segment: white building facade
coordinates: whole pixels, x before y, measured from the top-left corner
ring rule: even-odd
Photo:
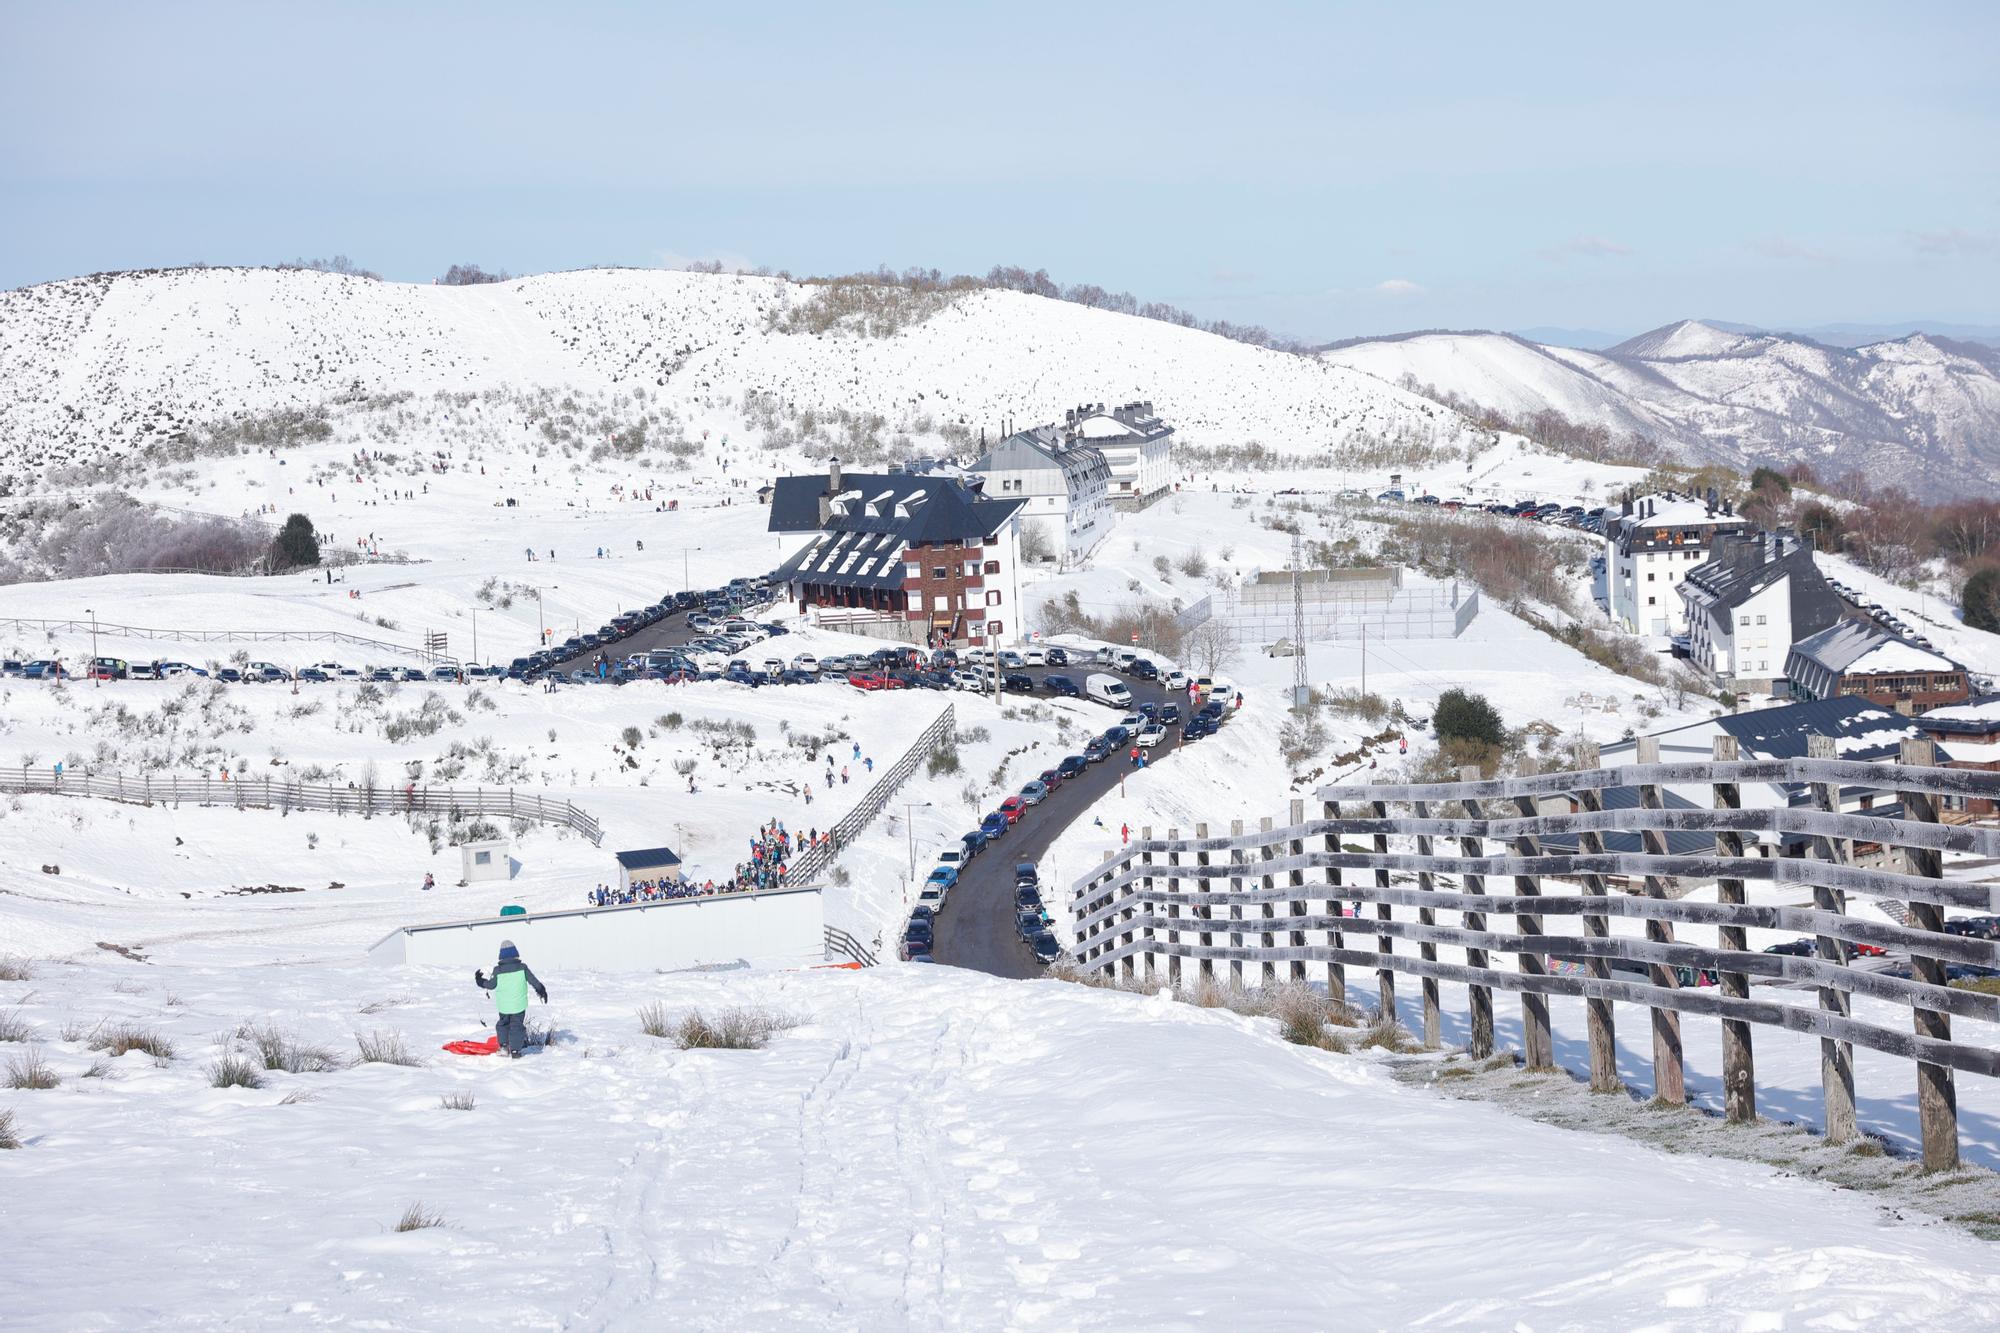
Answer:
[[[1719,683],[1741,692],[1781,693],[1792,644],[1834,625],[1841,617],[1841,603],[1817,569],[1810,550],[1789,533],[1738,533],[1725,535],[1715,549],[1714,558],[1689,572],[1680,585],[1691,659]]]
[[[1172,489],[1171,439],[1174,432],[1154,411],[1151,401],[1135,401],[1107,411],[1103,403],[1082,406],[1067,412],[1065,426],[1083,442],[1101,451],[1109,467],[1110,493],[1113,503],[1124,508],[1144,507]]]
[[[1625,511],[1606,528],[1605,572],[1609,617],[1627,630],[1660,640],[1691,631],[1679,589],[1688,574],[1710,558],[1718,534],[1744,530],[1747,521],[1714,501],[1668,493],[1625,501]]]
[[[1047,424],[1011,434],[969,467],[966,472],[981,480],[983,493],[994,499],[1023,501],[1019,517],[1026,546],[1044,550],[1048,558],[1067,565],[1090,554],[1109,533],[1113,517],[1110,499],[1111,470],[1103,452],[1076,439],[1074,433]]]

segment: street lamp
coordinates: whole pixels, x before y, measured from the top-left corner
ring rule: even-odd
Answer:
[[[901,803],[905,809],[906,837],[908,845],[909,867],[909,877],[914,880],[914,829],[912,813],[915,808],[929,808],[932,803],[928,801],[922,802],[909,802]]]
[[[683,556],[683,591],[691,591],[691,581],[689,573],[688,553],[692,550],[704,549],[699,546],[689,547],[685,546],[681,548]]]

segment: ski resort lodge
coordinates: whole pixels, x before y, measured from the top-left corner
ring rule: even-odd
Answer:
[[[1149,505],[1172,489],[1171,439],[1174,432],[1154,411],[1151,401],[1133,401],[1107,412],[1103,403],[1078,407],[1065,413],[1065,432],[1101,452],[1109,468],[1109,490],[1112,503],[1122,509],[1135,510]]]
[[[1065,566],[1090,554],[1103,540],[1111,528],[1110,467],[1102,450],[1080,443],[1072,430],[1043,424],[1008,435],[966,470],[983,480],[982,493],[1001,499],[1022,498],[1021,521],[1025,540]]]
[[[1712,491],[1706,500],[1671,492],[1624,501],[1621,515],[1611,520],[1605,531],[1608,604],[1611,618],[1630,631],[1662,640],[1689,630],[1679,587],[1688,574],[1708,559],[1719,534],[1742,530],[1747,522],[1725,502],[1718,505]]]
[[[768,527],[788,553],[777,573],[814,623],[901,642],[935,646],[989,644],[1019,630],[1019,544],[1024,498],[993,498],[946,476],[895,474],[844,475],[836,458],[824,474],[778,478],[772,494]]]
[[[1920,715],[1940,707],[1967,702],[1970,697],[1968,674],[1959,664],[1864,620],[1845,620],[1793,643],[1784,671],[1794,698],[1811,700],[1854,694],[1906,715]]]
[[[1729,532],[1715,536],[1712,559],[1685,572],[1679,591],[1684,606],[1691,659],[1719,683],[1740,692],[1774,693],[1785,678],[1793,644],[1839,623],[1844,605],[1817,568],[1811,549],[1788,531],[1751,533]]]

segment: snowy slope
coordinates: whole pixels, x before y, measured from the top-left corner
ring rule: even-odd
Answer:
[[[639,270],[576,271],[472,288],[416,286],[302,271],[203,269],[92,276],[0,294],[0,474],[118,457],[145,442],[201,433],[213,423],[281,409],[342,409],[365,397],[405,392],[655,391],[682,416],[740,407],[745,393],[776,395],[786,413],[868,413],[935,449],[953,428],[963,442],[1009,418],[1047,421],[1074,403],[1149,398],[1186,440],[1216,446],[1256,441],[1283,452],[1319,451],[1349,442],[1405,441],[1454,451],[1481,436],[1451,412],[1340,366],[1259,349],[1189,329],[1010,292],[982,291],[956,296],[941,312],[890,337],[774,332],[772,320],[815,299],[821,289],[768,278]]]
[[[1738,332],[1691,320],[1662,327],[1600,352],[1533,346],[1493,333],[1433,334],[1347,345],[1321,354],[1392,383],[1413,382],[1517,417],[1543,410],[1649,438],[1671,450],[1745,466],[1764,461],[1806,460],[1828,476],[1861,471],[1877,484],[1894,483],[1928,495],[1960,494],[1968,484],[1985,493],[2000,493],[2000,376],[1983,350],[1919,335],[1855,348],[1832,347],[1797,336]]]
[[[1285,1045],[1269,1021],[1050,982],[1013,984],[937,969],[735,975],[549,975],[556,1046],[517,1063],[445,1055],[440,1042],[478,1033],[486,1001],[459,975],[305,959],[247,968],[193,946],[177,958],[42,965],[32,984],[3,984],[64,1081],[49,1091],[3,1093],[26,1146],[0,1156],[0,1220],[10,1236],[0,1306],[18,1327],[529,1327],[722,1329],[1527,1327],[1626,1328],[1990,1326],[2000,1314],[2000,1276],[1986,1244],[1946,1227],[1897,1220],[1868,1198],[1745,1164],[1664,1155],[1632,1140],[1575,1134],[1397,1084],[1374,1062]],[[268,1076],[262,1089],[211,1089],[202,1073],[246,1020],[351,1053],[355,1029],[401,1031],[426,1063]],[[804,1020],[763,1051],[679,1051],[638,1031],[635,1009],[652,1001],[672,1012],[751,1003]],[[153,1026],[177,1047],[164,1066],[131,1052],[84,1078],[93,1057],[61,1025],[106,1017]],[[399,1234],[392,1223],[418,1201],[447,1225]],[[472,1110],[441,1109],[446,1093],[471,1094]]]

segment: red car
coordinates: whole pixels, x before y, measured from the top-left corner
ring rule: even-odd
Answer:
[[[1854,942],[1849,944],[1848,947],[1852,955],[1858,957],[1874,957],[1885,956],[1886,951],[1881,947],[1865,943]]]
[[[887,678],[879,673],[857,673],[849,676],[848,683],[864,691],[880,690],[889,688]]]
[[[1049,791],[1053,791],[1062,784],[1063,778],[1059,769],[1053,768],[1042,772],[1038,775],[1039,779]]]
[[[1006,817],[1007,821],[1011,825],[1019,821],[1027,810],[1025,804],[1019,796],[1010,796],[1001,802],[998,808],[999,812]]]

